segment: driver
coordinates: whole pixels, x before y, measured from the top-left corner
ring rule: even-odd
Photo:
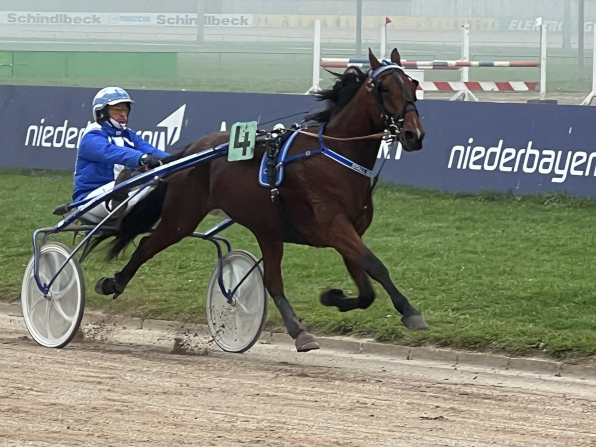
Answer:
[[[133,101],[125,90],[117,87],[108,87],[99,91],[93,99],[93,114],[95,123],[88,124],[78,149],[74,177],[74,186],[73,199],[76,201],[97,196],[111,190],[114,186],[131,178],[132,171],[140,167],[152,169],[163,164],[161,160],[171,155],[154,147],[127,127],[128,119]],[[83,217],[93,221],[98,222],[104,218],[123,201],[128,197],[128,191],[120,191],[113,196],[109,203],[105,202],[88,211]],[[128,202],[126,206],[129,210],[150,191],[149,187]]]

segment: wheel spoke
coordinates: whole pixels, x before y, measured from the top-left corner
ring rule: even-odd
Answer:
[[[57,296],[61,297],[70,290],[75,283],[76,279],[74,269],[69,262],[58,276],[54,284],[55,285],[60,288],[53,293],[55,298]],[[65,285],[62,284],[62,280],[65,278],[68,278],[68,283]]]
[[[42,296],[43,297],[38,298],[36,302],[31,306],[29,310],[29,314],[32,315],[35,308],[39,303],[39,302],[43,301],[47,301],[47,299],[46,298]]]
[[[254,293],[253,294],[255,280],[253,275],[255,274],[255,270],[253,270],[238,289],[235,296],[237,304],[242,312],[246,315],[256,315],[259,310],[259,306]],[[241,280],[245,278],[243,276]]]
[[[52,296],[52,300],[55,301],[62,299],[63,297],[67,295],[70,290],[68,289],[62,289],[64,290],[52,291],[51,290]]]
[[[52,293],[56,298],[56,294],[71,288],[75,280],[72,263],[70,261],[54,280]],[[49,278],[46,279],[47,282],[51,281],[62,265],[66,258],[62,253],[51,251],[46,253],[47,261],[47,265],[49,272]],[[64,279],[68,280],[66,284],[64,284]]]
[[[52,341],[56,340],[52,333],[51,329],[50,318],[50,312],[52,308],[52,306],[48,303],[46,314],[46,323],[47,339],[51,341]]]
[[[257,309],[253,310],[249,310],[244,304],[244,303],[237,299],[236,300],[236,305],[242,313],[244,315],[250,316],[252,315],[256,315],[258,311]]]
[[[230,266],[232,281],[230,288],[233,292],[235,289],[234,297],[238,303],[243,296],[243,291],[246,281],[244,281],[240,287],[237,287],[244,278],[244,275],[241,275],[239,268],[234,268]]]
[[[41,283],[45,285],[47,285],[49,282],[51,278],[51,273],[49,277],[48,276],[42,269],[42,268],[40,265],[39,272],[39,278]]]
[[[47,252],[49,271],[50,269],[51,275],[52,276],[54,276],[55,272],[57,272],[61,264],[60,259],[58,253],[54,251]]]
[[[58,279],[55,283],[54,283],[51,291],[53,300],[59,300],[68,294],[72,289],[74,285],[76,287],[75,281],[76,281],[74,274],[70,279],[69,283],[67,287],[61,287],[60,289],[56,290],[54,288],[59,281]],[[59,275],[61,276],[66,274],[65,270]]]
[[[232,284],[235,289],[238,284],[239,284],[242,278],[240,275],[239,270],[240,269],[236,269],[232,268],[231,271],[232,269],[233,284]]]
[[[243,319],[240,314],[237,313],[235,316],[235,322],[234,320],[236,331],[237,336],[241,336],[244,335],[243,327],[244,323]]]
[[[66,322],[71,323],[73,322],[74,318],[75,317],[68,316],[64,311],[59,301],[52,299],[51,303],[52,303],[55,309],[58,313]]]
[[[224,286],[228,289],[233,289],[234,281],[234,273],[233,269],[229,266],[225,266],[227,267],[226,270],[228,271],[224,271]],[[227,277],[227,281],[225,281],[225,277]]]

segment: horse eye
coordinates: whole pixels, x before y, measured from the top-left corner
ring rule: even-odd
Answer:
[[[381,84],[379,88],[379,90],[381,93],[385,93],[389,92],[389,89],[383,85]]]

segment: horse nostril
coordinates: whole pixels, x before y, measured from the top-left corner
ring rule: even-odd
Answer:
[[[405,138],[408,140],[416,140],[416,136],[413,132],[409,131],[405,131]]]

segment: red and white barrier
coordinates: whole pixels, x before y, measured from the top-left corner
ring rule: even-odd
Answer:
[[[541,33],[540,38],[540,62],[534,61],[469,61],[470,47],[469,24],[462,25],[462,55],[461,60],[443,61],[414,61],[402,60],[402,66],[409,75],[420,82],[418,98],[423,98],[423,92],[442,91],[451,91],[458,92],[450,100],[458,99],[479,101],[472,92],[476,91],[491,92],[520,92],[535,91],[540,83],[540,98],[545,100],[546,90],[546,30],[541,17],[536,21],[540,26]],[[523,67],[540,68],[540,82],[469,82],[469,67]],[[313,84],[307,93],[319,89],[320,75],[320,68],[346,68],[353,66],[363,69],[368,69],[370,65],[367,59],[339,58],[321,58],[321,28],[320,21],[316,20],[315,25],[315,32],[313,62]],[[461,70],[461,80],[457,82],[438,82],[424,81],[424,70],[428,69],[437,70]],[[381,58],[385,57],[386,35],[386,25],[382,28],[381,45]],[[595,63],[594,86],[594,93],[586,101],[591,101],[592,97],[596,96],[596,65]]]
[[[539,67],[539,62],[531,61],[439,61],[414,61],[402,60],[401,67],[408,69],[432,69],[436,70],[447,69],[455,70],[466,67]],[[369,68],[370,64],[368,60],[360,59],[334,58],[323,58],[320,65],[324,68],[347,68],[351,66],[356,66],[360,68]]]
[[[428,92],[435,91],[456,91],[456,92],[464,90],[475,91],[493,92],[500,91],[516,92],[529,91],[535,91],[538,85],[538,82],[527,82],[521,81],[517,82],[513,81],[509,82],[477,82],[471,81],[465,82],[457,81],[453,82],[441,81],[421,81],[418,89]]]

